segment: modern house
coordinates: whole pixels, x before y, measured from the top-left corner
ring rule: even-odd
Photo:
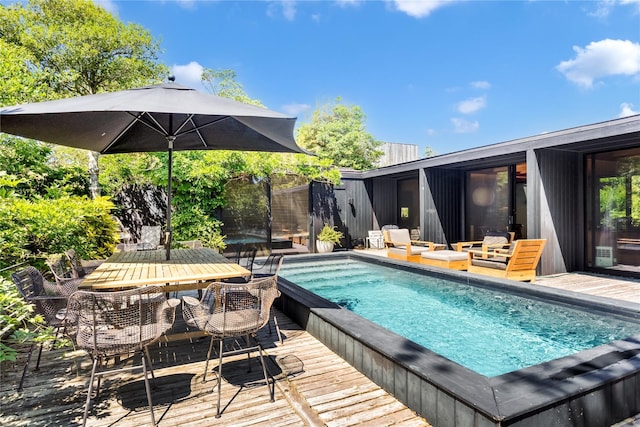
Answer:
[[[538,271],[544,275],[575,271],[596,271],[640,277],[640,114],[629,117],[548,133],[366,171],[342,171],[342,185],[334,187],[319,183],[303,186],[270,189],[273,208],[272,233],[286,240],[298,236],[297,244],[304,244],[313,252],[315,236],[325,223],[334,224],[347,235],[343,248],[352,248],[362,244],[368,232],[387,224],[394,224],[404,228],[418,229],[422,239],[442,243],[481,239],[487,230],[513,230],[518,238],[544,238],[548,241]],[[295,233],[285,234],[292,229],[281,220],[284,211],[296,218]],[[309,213],[308,227],[303,221]],[[288,201],[290,208],[282,210]]]

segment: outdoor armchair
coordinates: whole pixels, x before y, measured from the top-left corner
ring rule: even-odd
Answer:
[[[380,230],[369,230],[368,235],[365,239],[365,247],[373,248],[378,249],[385,249],[383,232]]]
[[[252,277],[257,278],[273,277],[275,280],[277,285],[278,274],[284,260],[283,254],[271,254],[261,263],[254,262],[254,265],[252,269],[253,274]],[[276,331],[280,343],[282,344],[283,342],[276,315],[274,314],[273,309],[271,314],[273,318]],[[268,323],[269,333],[272,332],[270,323]],[[276,298],[280,296],[280,292],[278,289]]]
[[[536,274],[536,269],[547,239],[521,239],[513,242],[509,250],[479,251],[472,250],[468,252],[468,262],[467,271],[470,273],[477,273],[501,278],[505,278],[514,280],[535,282]]]
[[[135,289],[115,292],[101,292],[79,291],[69,297],[67,312],[68,322],[72,324],[73,337],[76,348],[86,350],[93,359],[93,363],[84,412],[83,425],[85,425],[93,393],[94,381],[97,377],[96,395],[99,395],[100,379],[104,375],[134,370],[142,368],[147,398],[151,415],[152,425],[156,425],[153,409],[148,373],[154,378],[153,369],[147,346],[157,341],[172,326],[175,315],[175,309],[180,302],[176,299],[167,300],[160,286],[148,286]],[[106,358],[129,354],[136,351],[140,354],[141,364],[115,369],[100,371]]]
[[[221,416],[220,403],[222,376],[222,360],[224,356],[245,353],[249,354],[249,368],[251,368],[251,353],[258,351],[266,385],[270,391],[270,400],[274,402],[274,389],[269,386],[269,380],[263,355],[262,345],[257,341],[255,334],[259,329],[266,325],[269,319],[272,303],[278,295],[277,285],[275,277],[253,279],[245,284],[236,284],[216,282],[209,285],[200,301],[192,297],[183,296],[183,316],[187,325],[202,330],[211,337],[203,378],[205,382],[212,350],[215,341],[219,341],[218,358],[217,417]],[[236,338],[245,337],[244,347]],[[229,339],[227,349],[224,345],[225,339]],[[251,338],[255,340],[255,345],[251,345]]]
[[[65,255],[68,260],[71,267],[72,277],[75,278],[82,278],[94,271],[98,267],[105,261],[103,260],[83,260],[78,257],[76,252],[74,249],[70,249],[65,251]]]
[[[54,328],[56,333],[65,326],[65,315],[67,304],[67,297],[59,292],[59,288],[56,284],[45,279],[41,272],[34,267],[29,266],[10,275],[16,287],[23,298],[26,302],[33,305],[34,314],[42,316],[44,320],[45,325]],[[31,358],[33,349],[35,344],[32,343],[29,350],[19,385],[18,392],[22,390],[27,371]],[[35,371],[39,369],[40,360],[44,343],[40,343],[39,348]]]
[[[410,237],[409,230],[405,228],[406,229],[390,229],[384,231],[385,239],[385,243],[387,247],[387,255],[389,258],[408,261],[420,262],[422,252],[442,249],[446,249],[446,245],[426,241],[412,240]]]
[[[78,290],[78,286],[85,278],[74,278],[69,262],[65,255],[61,254],[56,254],[49,257],[46,261],[55,280],[57,287],[57,293],[68,296]]]
[[[482,241],[476,241],[458,242],[452,245],[456,251],[462,251],[475,250],[488,251],[494,249],[508,249],[511,242],[512,242],[515,233],[511,232],[488,231]]]
[[[257,248],[252,246],[248,247],[244,246],[240,246],[238,249],[229,259],[235,263],[248,270],[251,274],[250,276],[231,278],[223,280],[226,282],[233,283],[243,283],[249,281],[251,278],[254,262],[257,252]]]
[[[141,236],[137,244],[137,250],[155,250],[161,248],[161,226],[144,226],[144,224],[141,228]]]

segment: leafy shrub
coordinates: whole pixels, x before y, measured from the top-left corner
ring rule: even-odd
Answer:
[[[110,215],[113,205],[106,197],[91,200],[85,197],[67,196],[56,200],[40,200],[30,201],[22,199],[2,199],[0,205],[0,269],[27,260],[39,268],[38,261],[49,254],[60,253],[73,247],[80,257],[88,259],[104,258],[110,255],[119,239],[117,225]]]
[[[33,342],[36,343],[52,340],[54,337],[52,328],[44,326],[44,320],[40,315],[33,316],[33,306],[25,302],[14,285],[8,281],[0,277],[0,362],[16,360],[17,351],[14,347],[18,344]],[[66,339],[61,345],[67,344]]]

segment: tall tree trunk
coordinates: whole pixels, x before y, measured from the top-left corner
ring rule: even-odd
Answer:
[[[99,175],[98,160],[100,153],[92,151],[88,151],[89,171],[89,187],[91,198],[94,199],[100,196],[100,190],[98,180]]]

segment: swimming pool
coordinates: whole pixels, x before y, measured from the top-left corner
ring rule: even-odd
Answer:
[[[278,305],[284,312],[327,346],[435,426],[575,426],[607,426],[640,412],[640,335],[618,339],[612,334],[613,341],[587,348],[572,354],[520,368],[506,368],[507,373],[483,375],[443,355],[441,350],[434,351],[368,320],[299,286],[292,281],[282,278],[279,283],[283,294]],[[486,290],[499,291],[495,298],[527,298],[532,309],[542,302],[552,303],[553,309],[564,313],[567,307],[585,313],[587,317],[604,316],[633,329],[640,320],[640,305],[572,294],[533,285],[481,277],[458,272],[448,272],[415,264],[350,253],[286,257],[282,272],[284,276],[299,266],[322,267],[327,260],[348,263],[354,260],[366,262],[366,269],[385,265],[385,270],[375,273],[377,279],[388,273],[394,277],[408,273],[455,280],[460,288],[470,286],[463,294]],[[512,346],[496,334],[491,352],[510,355]],[[405,307],[413,305],[415,298],[408,296],[403,303],[388,303],[394,313],[401,313]],[[355,308],[365,304],[359,295],[356,300],[346,298],[342,302]],[[400,291],[385,292],[384,288],[379,293],[384,299]],[[334,282],[347,281],[338,277],[338,270],[334,265]],[[447,329],[453,321],[445,322]],[[475,338],[471,332],[466,339]]]
[[[566,356],[616,340],[640,334],[640,323],[609,316],[597,315],[593,313],[473,286],[451,280],[373,264],[354,259],[318,261],[312,265],[302,264],[285,264],[280,273],[282,277],[363,317],[485,376],[492,377]],[[498,346],[509,351],[495,351]]]

